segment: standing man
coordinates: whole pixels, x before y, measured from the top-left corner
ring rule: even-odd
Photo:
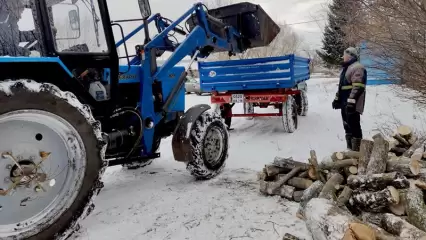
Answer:
[[[367,72],[364,66],[359,61],[359,53],[357,49],[353,47],[350,47],[344,51],[342,67],[343,67],[340,77],[339,88],[332,105],[334,109],[341,109],[341,115],[346,136],[347,148],[355,151],[359,151],[360,144],[362,137],[362,131],[360,123],[360,115],[364,112],[365,98],[365,90],[367,78]]]

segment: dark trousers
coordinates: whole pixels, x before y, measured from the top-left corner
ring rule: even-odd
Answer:
[[[346,108],[342,108],[341,110],[341,114],[344,128],[346,134],[352,136],[352,138],[357,138],[361,139],[362,137],[362,131],[360,123],[360,114],[357,112],[352,113],[348,113],[346,112]]]
[[[225,117],[225,124],[229,127],[227,128],[231,128],[231,125],[232,117]]]

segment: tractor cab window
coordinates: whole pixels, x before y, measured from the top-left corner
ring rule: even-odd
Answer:
[[[62,53],[71,52],[75,52],[82,53],[86,52],[95,53],[108,52],[108,48],[105,36],[100,12],[97,0],[46,0],[50,16],[51,25],[57,51]]]

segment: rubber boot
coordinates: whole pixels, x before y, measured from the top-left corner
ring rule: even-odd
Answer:
[[[354,151],[358,151],[360,150],[360,146],[361,140],[360,138],[353,138],[352,141],[352,150]]]
[[[351,150],[352,148],[352,135],[350,134],[346,134],[345,138],[346,136],[347,149]]]

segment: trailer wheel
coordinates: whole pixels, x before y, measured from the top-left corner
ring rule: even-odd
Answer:
[[[308,111],[308,107],[309,103],[308,102],[308,98],[306,93],[307,92],[302,90],[301,89],[300,94],[296,95],[295,97],[297,104],[297,110],[299,115],[302,116],[306,116]]]
[[[298,119],[297,104],[294,97],[290,95],[289,95],[285,103],[283,104],[282,109],[283,113],[282,117],[283,127],[285,132],[292,133],[297,129],[298,125]]]
[[[106,147],[106,143],[103,138],[99,122],[95,121],[88,106],[82,105],[72,93],[62,91],[50,84],[42,84],[31,81],[18,80],[0,82],[0,185],[1,190],[0,201],[1,214],[0,219],[0,239],[65,239],[73,232],[79,221],[86,217],[94,209],[93,200],[103,186],[100,180],[106,166],[104,159]]]
[[[213,178],[222,172],[225,166],[225,162],[228,156],[229,142],[229,135],[226,127],[220,116],[216,113],[207,111],[202,114],[194,123],[191,130],[190,137],[192,160],[187,165],[187,170],[198,179],[206,180]]]

